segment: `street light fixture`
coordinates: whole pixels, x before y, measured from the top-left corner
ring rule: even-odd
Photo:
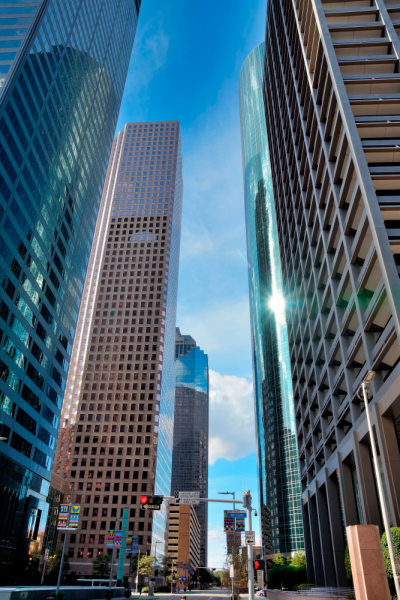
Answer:
[[[233,496],[233,500],[235,500],[235,492],[218,492],[218,494],[223,495],[231,495]],[[233,501],[233,510],[235,510],[235,504]]]
[[[380,469],[374,433],[371,422],[368,400],[368,387],[374,378],[376,374],[374,371],[369,371],[361,384],[362,391],[365,408],[372,451],[379,499],[389,551],[390,559],[393,575],[397,595],[400,599],[400,585],[398,576],[396,570],[394,546],[391,534],[389,521]]]
[[[3,437],[0,437],[0,441],[7,441],[7,438]]]

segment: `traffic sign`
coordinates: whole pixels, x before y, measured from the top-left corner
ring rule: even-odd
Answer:
[[[224,515],[225,518],[234,519],[232,518],[240,519],[244,519],[247,517],[247,513],[246,511],[238,510],[230,510],[232,511],[225,510],[226,516]]]
[[[189,504],[194,505],[198,505],[199,503],[199,491],[179,491],[174,493],[175,499],[175,504],[182,504],[186,505]]]
[[[245,531],[245,544],[248,545],[255,545],[255,531]]]

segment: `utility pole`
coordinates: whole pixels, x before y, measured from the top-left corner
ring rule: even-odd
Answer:
[[[249,600],[254,600],[254,582],[253,559],[253,545],[247,544],[248,570],[248,584]],[[243,505],[247,510],[247,526],[249,531],[252,531],[252,508],[251,504],[252,498],[249,490],[243,493]]]
[[[361,384],[365,408],[372,451],[375,474],[378,490],[378,494],[380,505],[388,547],[393,576],[397,597],[400,598],[400,583],[396,568],[395,553],[394,549],[385,497],[382,481],[378,456],[376,445],[375,437],[370,417],[370,411],[368,401],[368,395],[367,390],[375,375],[375,371],[369,371]]]
[[[67,536],[67,527],[66,530],[64,534],[64,539],[62,553],[59,572],[56,590],[56,598],[58,598],[61,579],[64,558],[66,546]],[[70,516],[74,487],[72,487],[71,492],[69,506],[68,514],[68,518],[69,520]],[[67,526],[69,522],[68,520],[67,524]]]

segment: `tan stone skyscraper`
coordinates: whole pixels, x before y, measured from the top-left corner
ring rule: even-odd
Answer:
[[[128,533],[138,537],[141,553],[151,553],[155,542],[164,542],[167,515],[165,506],[155,514],[140,510],[139,498],[142,493],[170,494],[175,383],[174,348],[182,199],[183,192],[180,129],[178,121],[128,124],[114,141],[101,203],[68,377],[65,400],[56,451],[55,470],[74,487],[73,501],[82,505],[79,529],[66,540],[71,568],[81,574],[91,574],[93,558],[106,551],[106,530],[114,528],[124,506],[130,508]],[[156,551],[163,552],[160,543]]]

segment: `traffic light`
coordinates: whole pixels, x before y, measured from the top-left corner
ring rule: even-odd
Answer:
[[[265,561],[263,560],[255,560],[254,563],[254,568],[256,571],[260,570],[264,570],[265,568]]]
[[[162,496],[157,495],[153,496],[148,496],[142,495],[140,498],[140,502],[142,506],[142,509],[159,510],[160,510],[164,497]]]
[[[211,571],[215,571],[216,569],[215,568],[211,568]]]

